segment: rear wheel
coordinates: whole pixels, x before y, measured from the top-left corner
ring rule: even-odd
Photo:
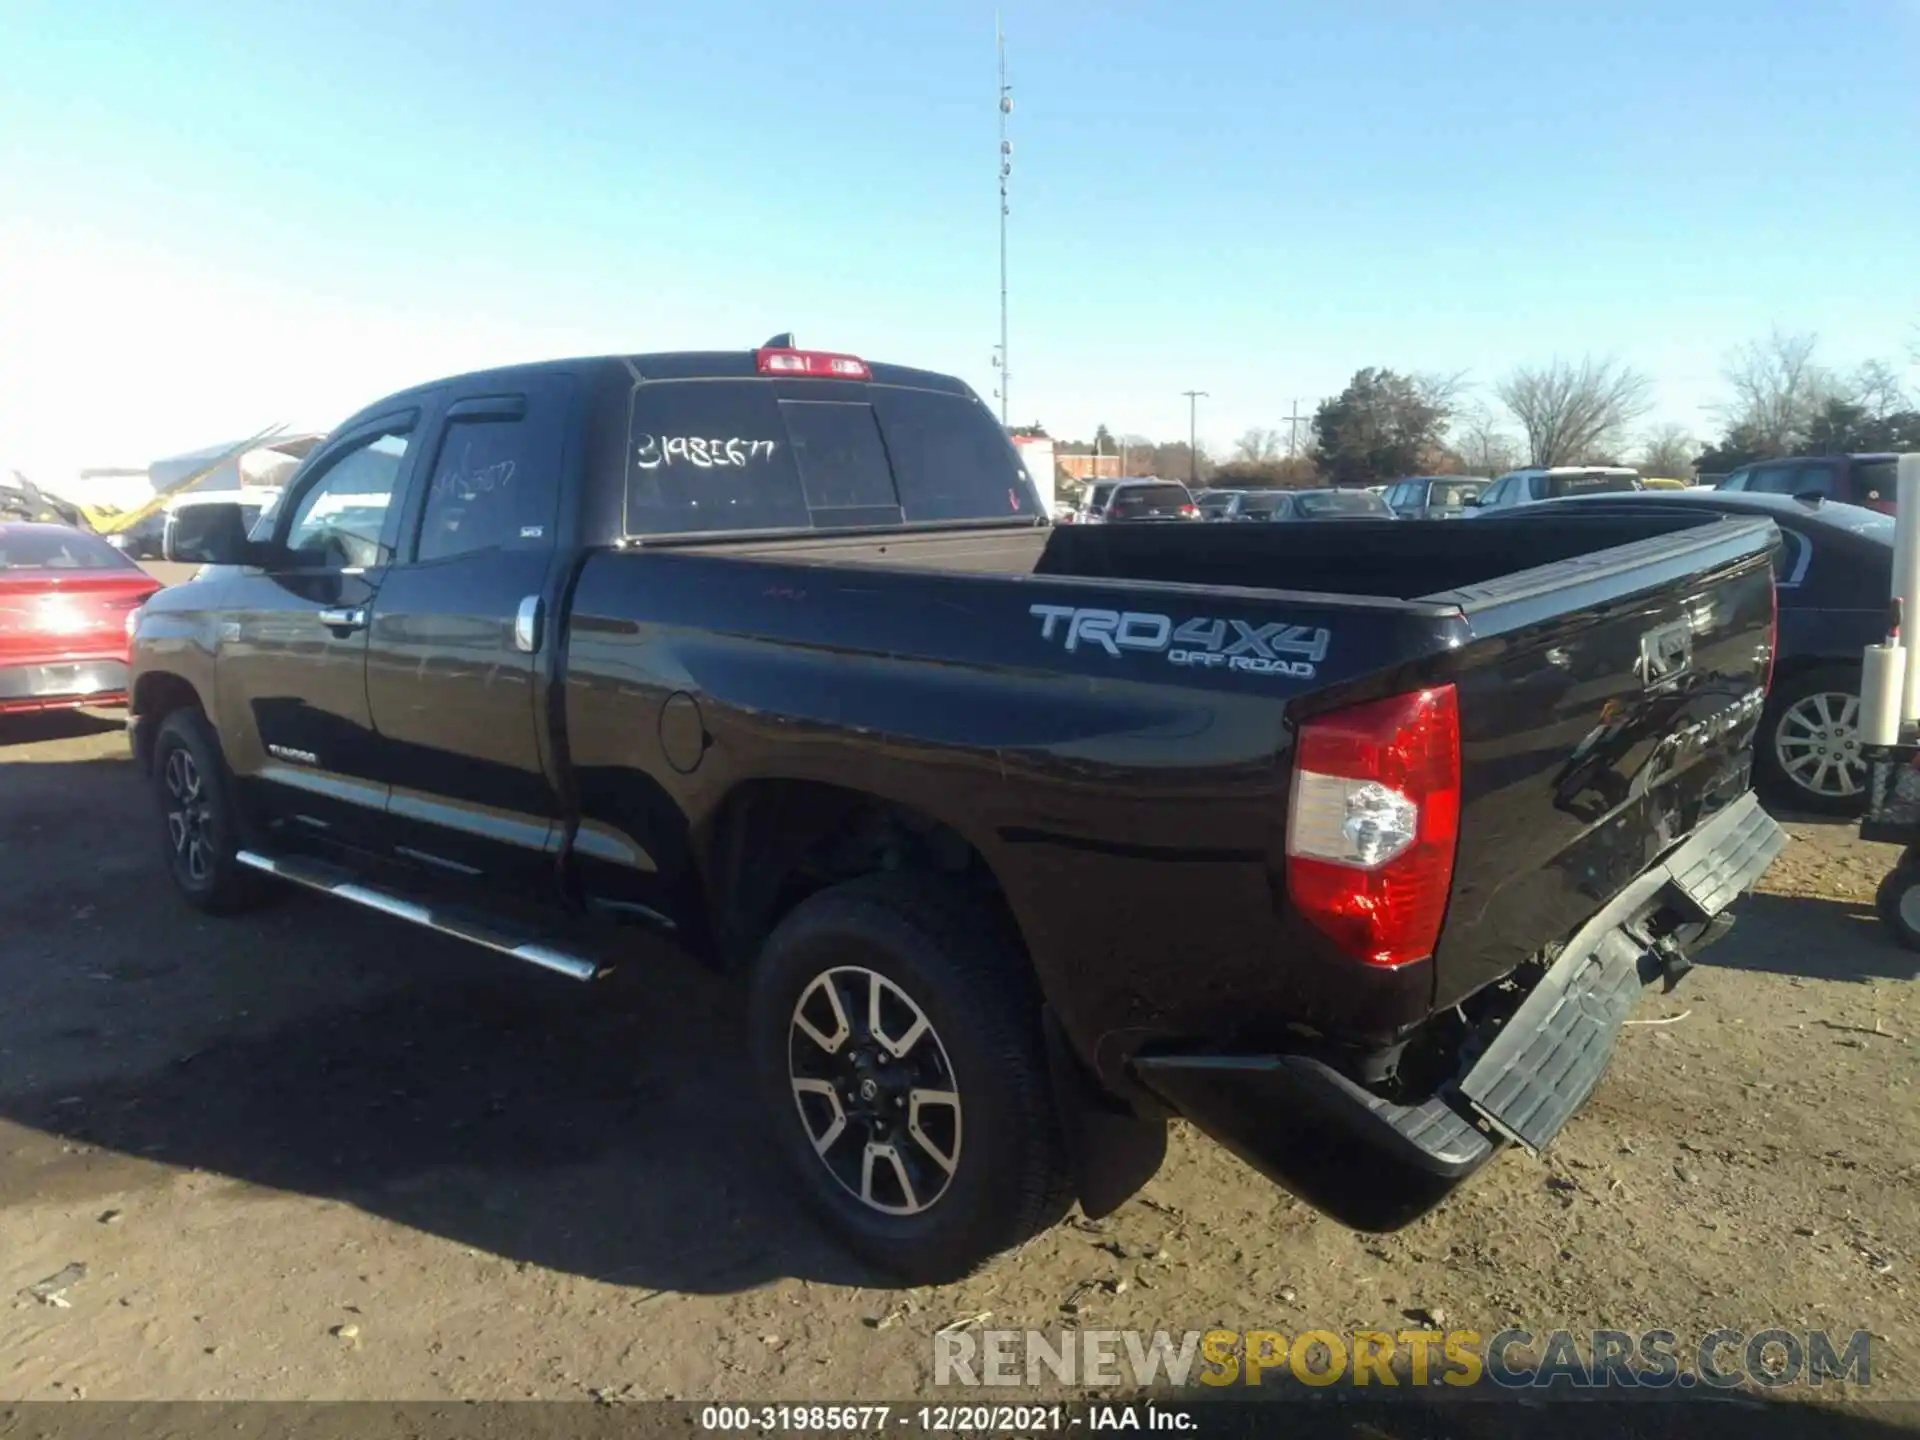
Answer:
[[[222,756],[210,725],[198,710],[182,709],[169,714],[156,735],[153,756],[153,777],[169,871],[179,893],[192,904],[211,913],[225,913],[249,907],[263,899],[267,889],[261,876],[237,863],[238,828]]]
[[[1781,802],[1804,810],[1841,815],[1858,813],[1865,805],[1868,776],[1859,736],[1859,673],[1851,667],[1825,666],[1793,675],[1778,685],[1769,700],[1755,756],[1767,789]]]
[[[749,1042],[779,1145],[814,1207],[845,1246],[872,1264],[917,1284],[952,1281],[1059,1220],[1071,1201],[1062,1140],[1050,1090],[1035,986],[1023,956],[992,915],[937,879],[876,875],[825,890],[797,906],[767,941],[753,975]]]

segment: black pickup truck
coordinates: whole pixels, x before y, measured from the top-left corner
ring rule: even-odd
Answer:
[[[1163,1161],[1166,1118],[1180,1114],[1346,1224],[1385,1230],[1418,1217],[1508,1142],[1543,1148],[1590,1092],[1643,985],[1676,980],[1782,843],[1747,778],[1772,655],[1774,525],[1694,511],[1455,524],[1050,527],[1016,453],[977,396],[952,378],[779,344],[753,351],[612,357],[496,370],[417,387],[369,406],[311,453],[254,532],[213,504],[173,530],[170,557],[210,567],[150,601],[137,619],[130,729],[179,891],[208,911],[235,910],[292,881],[583,980],[637,947],[631,925],[663,928],[712,963],[746,971],[752,1068],[798,1185],[854,1250],[917,1280],[951,1278],[1052,1223],[1076,1200],[1095,1215],[1120,1205]]]

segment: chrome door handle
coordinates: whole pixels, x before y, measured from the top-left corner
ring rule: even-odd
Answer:
[[[530,595],[523,598],[516,611],[513,630],[514,643],[517,650],[526,653],[534,653],[539,646],[543,614],[543,602],[538,595]]]
[[[318,617],[321,623],[329,628],[351,630],[363,629],[366,624],[366,612],[359,608],[324,608],[318,611]]]

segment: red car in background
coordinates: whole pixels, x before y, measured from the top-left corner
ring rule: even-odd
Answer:
[[[62,525],[0,522],[0,714],[77,706],[124,703],[127,697],[130,619],[147,598],[162,587],[158,581],[97,536]]]

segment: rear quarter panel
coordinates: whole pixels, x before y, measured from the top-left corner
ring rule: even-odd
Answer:
[[[1425,1014],[1430,976],[1365,976],[1327,965],[1288,919],[1276,876],[1284,829],[1288,701],[1354,685],[1393,688],[1381,661],[1446,653],[1435,619],[1415,607],[1182,586],[776,564],[659,551],[591,556],[572,600],[565,685],[567,739],[583,821],[620,831],[655,865],[664,891],[690,873],[711,893],[713,827],[729,797],[756,780],[807,780],[850,788],[911,807],[953,828],[981,853],[1003,888],[1048,995],[1081,1053],[1111,1078],[1138,1041],[1159,1034],[1219,1035],[1331,1009]],[[1195,618],[1326,631],[1324,655],[1302,675],[1176,665],[1167,651],[1068,644],[1064,621],[1049,628],[1036,605],[1166,616],[1171,627]],[[709,740],[703,754],[673,737],[692,709]]]

